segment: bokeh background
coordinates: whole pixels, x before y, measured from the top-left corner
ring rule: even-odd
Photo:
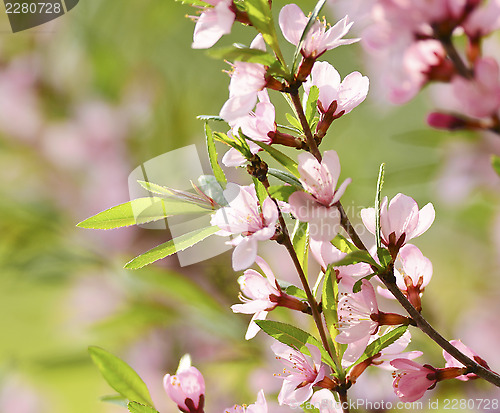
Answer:
[[[282,384],[272,374],[280,370],[268,348],[270,341],[261,333],[249,343],[242,340],[249,318],[231,313],[229,306],[237,301],[237,276],[230,269],[231,252],[182,269],[174,256],[143,270],[127,271],[121,268],[130,258],[168,239],[168,232],[131,228],[103,232],[75,228],[76,223],[102,210],[129,200],[127,177],[132,170],[153,157],[193,143],[203,152],[203,123],[195,118],[200,114],[217,114],[227,97],[228,65],[190,48],[193,24],[185,15],[195,11],[171,0],[82,0],[76,8],[60,19],[26,32],[11,34],[2,3],[0,21],[0,413],[112,413],[126,410],[98,399],[112,392],[91,363],[86,350],[89,345],[99,345],[129,361],[146,382],[161,413],[177,411],[162,391],[161,376],[175,371],[179,358],[188,351],[207,380],[207,411],[216,412],[235,403],[251,403],[262,386],[271,400]],[[500,247],[499,178],[490,170],[490,153],[500,153],[499,136],[431,131],[425,124],[425,116],[433,104],[427,91],[403,107],[391,106],[378,96],[375,76],[368,100],[347,117],[338,120],[322,146],[339,151],[344,176],[354,179],[343,199],[349,214],[359,223],[359,208],[372,206],[379,163],[386,162],[385,194],[391,197],[401,191],[415,198],[421,206],[430,201],[436,206],[437,222],[416,243],[434,265],[434,277],[424,296],[424,313],[447,338],[460,338],[499,371],[500,311],[499,253]],[[371,400],[393,400],[390,374],[368,371],[350,396]],[[377,72],[365,62],[360,44],[329,51],[325,56],[344,76],[352,71]],[[473,383],[444,383],[428,394],[433,398],[499,397],[499,393],[480,381]],[[290,261],[277,245],[263,252],[279,278],[296,283]],[[439,348],[416,332],[411,347],[426,350],[421,363],[444,364]],[[224,46],[236,40],[248,44],[255,33],[236,26],[232,37],[219,42]],[[290,314],[277,309],[271,317],[290,321]],[[294,316],[294,321],[307,328],[308,319]],[[280,108],[286,108],[278,95],[271,96]],[[314,7],[313,1],[302,1],[303,10]],[[499,53],[493,36],[490,49]],[[285,52],[289,58],[294,50],[285,45]]]

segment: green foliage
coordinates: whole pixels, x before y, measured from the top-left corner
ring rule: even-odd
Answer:
[[[248,146],[244,140],[236,136],[235,135],[235,139],[229,138],[226,134],[219,132],[214,132],[213,134],[215,139],[228,145],[235,149],[242,154],[245,158],[250,159],[253,155]]]
[[[491,160],[492,165],[496,173],[500,176],[500,157],[495,155],[492,155]]]
[[[358,250],[350,253],[346,256],[337,262],[333,263],[334,266],[345,266],[355,264],[362,262],[366,263],[378,268],[380,270],[381,268],[366,250]]]
[[[307,295],[305,291],[294,285],[287,283],[283,281],[279,281],[279,284],[282,289],[286,294],[294,296],[302,300],[307,300]]]
[[[309,92],[307,102],[306,101],[305,113],[307,121],[311,128],[317,111],[317,103],[319,96],[319,89],[318,87],[313,85],[310,89]]]
[[[232,46],[216,49],[212,49],[207,52],[212,57],[224,60],[233,61],[241,61],[245,62],[263,64],[261,65],[270,66],[276,62],[275,56],[267,52],[240,44],[233,44]]]
[[[260,206],[262,207],[264,201],[268,196],[266,189],[262,183],[257,178],[253,177],[252,178],[255,188],[256,193]]]
[[[337,307],[338,293],[338,287],[334,270],[332,266],[330,265],[327,270],[323,282],[322,301],[322,311],[325,318],[327,329],[334,345],[337,356],[336,365],[337,372],[341,371],[342,368],[339,361],[340,357],[340,345],[335,341],[338,331],[337,327],[338,323]]]
[[[326,0],[319,0],[310,15],[307,23],[305,27],[300,40],[296,48],[294,55],[292,67],[292,73],[295,74],[298,67],[299,59],[301,55],[301,50],[302,48],[308,33],[312,27],[316,20],[319,14],[326,2]]]
[[[221,186],[224,189],[227,183],[227,180],[223,171],[218,162],[217,153],[213,136],[212,132],[207,121],[205,124],[205,131],[207,146],[208,153],[211,166],[215,177]]]
[[[369,281],[373,276],[378,275],[375,273],[371,273],[373,274],[370,274],[361,278],[362,279],[357,280],[353,286],[352,292],[355,293],[357,293],[361,291],[362,283],[363,280],[365,280]]]
[[[302,133],[303,133],[302,128],[302,126],[299,120],[293,115],[289,113],[287,113],[285,114],[286,118],[290,124],[297,132]]]
[[[122,360],[102,348],[91,346],[88,350],[93,361],[98,368],[102,375],[109,385],[121,395],[130,401],[135,401],[149,406],[153,406],[150,394],[144,382],[130,366]]]
[[[303,189],[302,185],[298,179],[293,175],[285,171],[283,171],[273,168],[269,168],[268,170],[268,174],[290,185],[294,186],[298,188]]]
[[[123,268],[130,269],[139,269],[156,261],[164,258],[192,246],[218,231],[220,230],[215,225],[201,229],[195,230],[166,242],[138,256],[127,263]]]
[[[339,234],[337,234],[337,235],[331,242],[332,245],[342,252],[348,254],[358,250],[358,248],[344,237],[343,235]]]
[[[375,200],[375,220],[376,227],[375,232],[376,238],[377,254],[380,261],[382,261],[381,256],[382,252],[378,253],[381,249],[381,237],[380,218],[381,210],[380,212],[381,202],[381,194],[384,181],[385,163],[382,163],[380,166],[378,178],[377,183],[376,195]]]
[[[130,402],[128,405],[128,409],[130,413],[160,413],[151,407],[135,402]]]
[[[129,400],[121,395],[117,394],[118,395],[109,395],[101,397],[100,400],[103,402],[105,402],[118,405],[123,407],[127,407],[128,401]]]
[[[294,193],[297,189],[297,188],[293,186],[281,185],[273,185],[268,188],[269,193],[271,197],[280,201],[288,202],[288,199],[290,195]]]
[[[256,322],[261,329],[269,335],[279,341],[306,355],[311,355],[305,344],[311,344],[319,348],[321,352],[323,361],[332,367],[335,367],[335,364],[320,342],[310,334],[298,328],[288,324],[269,320],[257,320]]]
[[[303,269],[305,274],[307,275],[308,263],[309,241],[309,223],[301,222],[297,220],[294,229],[292,236],[292,243],[295,251],[297,255],[299,261]]]
[[[289,157],[282,152],[269,145],[267,145],[261,142],[254,141],[257,145],[261,147],[264,151],[268,153],[278,162],[283,166],[297,178],[300,178],[300,175],[298,171],[297,163]]]

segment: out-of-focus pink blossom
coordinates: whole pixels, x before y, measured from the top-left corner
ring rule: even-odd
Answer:
[[[381,206],[380,217],[381,237],[383,244],[389,247],[392,246],[399,250],[407,241],[420,235],[426,231],[434,221],[435,213],[433,205],[429,203],[419,210],[418,205],[414,199],[403,194],[399,193],[389,203],[386,196],[382,201]],[[361,211],[361,217],[364,224],[368,231],[375,235],[375,208],[368,208]]]
[[[340,164],[338,156],[334,150],[325,151],[321,164],[311,153],[303,153],[298,156],[299,163],[298,167],[300,174],[300,181],[307,192],[297,191],[292,194],[289,199],[291,210],[294,216],[301,221],[309,223],[311,238],[328,241],[334,238],[338,232],[340,227],[340,213],[338,209],[335,205],[340,199],[351,180],[347,179],[336,189],[337,184],[340,173]]]
[[[167,394],[171,400],[175,402],[181,411],[187,413],[197,413],[203,411],[203,407],[205,398],[205,385],[203,375],[194,367],[190,366],[174,375],[167,374],[164,378],[164,387]]]
[[[233,65],[233,70],[229,87],[229,100],[225,102],[220,112],[220,116],[228,123],[236,123],[239,119],[249,114],[256,105],[259,91],[263,90],[267,83],[265,78],[267,69],[264,65],[256,63],[242,62],[235,62]],[[260,34],[251,42],[251,47],[260,50],[265,50],[265,44]]]
[[[398,370],[394,376],[393,387],[396,394],[403,402],[412,402],[421,398],[427,390],[434,386],[437,382],[436,375],[436,370],[430,366],[426,365],[423,366],[411,360],[405,359],[396,359],[390,362],[391,365]]]
[[[332,392],[327,389],[321,389],[313,394],[313,395],[309,403],[319,410],[320,413],[341,413],[342,409],[339,403],[335,399]]]
[[[219,209],[214,215],[211,220],[211,224],[219,227],[221,231],[217,232],[217,235],[226,236],[240,234],[229,243],[236,246],[233,255],[233,269],[237,271],[245,269],[254,263],[257,256],[257,242],[270,239],[274,235],[276,230],[275,226],[278,219],[278,209],[270,197],[266,198],[261,205],[261,212],[259,209],[259,202],[253,184],[249,186],[240,186],[229,182],[223,196],[228,200],[229,206]]]
[[[473,39],[478,39],[487,35],[500,28],[500,0],[489,0],[486,5],[475,9],[462,24],[466,34]]]
[[[318,107],[323,114],[328,112],[332,115],[339,115],[341,111],[346,114],[364,101],[367,95],[369,86],[369,79],[358,72],[349,73],[341,83],[340,75],[332,65],[327,62],[317,62],[312,69],[311,74],[308,80],[304,85],[305,92],[309,93],[311,86],[316,86],[319,90]],[[336,106],[332,107],[333,102],[336,102]]]
[[[313,387],[325,377],[326,368],[321,361],[321,354],[319,349],[312,345],[306,345],[312,357],[305,355],[281,343],[274,343],[271,348],[278,358],[286,367],[283,372],[289,375],[281,378],[284,380],[278,399],[279,403],[293,406],[297,406],[308,400],[313,395]]]
[[[341,39],[347,34],[353,23],[348,23],[348,17],[346,16],[332,27],[327,30],[327,24],[318,20],[313,24],[306,37],[301,52],[304,57],[317,58],[325,52],[339,46],[355,43],[360,39]],[[291,43],[297,46],[299,43],[304,30],[307,24],[308,19],[296,4],[288,4],[281,9],[279,16],[279,24],[285,38]]]
[[[485,360],[482,359],[479,355],[469,348],[462,343],[461,340],[451,340],[450,343],[464,354],[478,363],[484,367],[489,369],[489,367]],[[443,356],[446,362],[445,367],[465,367],[462,363],[457,360],[444,350],[443,351]],[[471,379],[476,379],[479,377],[473,373],[468,374],[455,377],[459,380],[463,381],[467,381]]]
[[[455,76],[452,82],[453,93],[461,105],[464,113],[470,116],[481,118],[482,117],[489,117],[498,113],[500,106],[500,70],[498,64],[494,58],[486,57],[477,60],[474,69],[474,79],[467,79],[460,76]]]
[[[252,404],[248,406],[242,405],[244,406],[236,405],[231,408],[225,410],[224,413],[267,413],[268,411],[267,403],[265,398],[264,391],[260,390],[258,394],[256,403]]]
[[[233,0],[205,0],[205,2],[212,5],[214,7],[206,7],[197,20],[193,36],[193,40],[192,47],[196,49],[203,49],[212,47],[224,34],[229,34],[235,19],[235,13],[233,10]]]

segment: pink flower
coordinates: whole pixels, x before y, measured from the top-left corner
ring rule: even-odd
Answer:
[[[203,49],[212,47],[224,34],[229,34],[235,19],[235,13],[233,10],[233,0],[205,0],[205,2],[210,4],[215,7],[206,7],[203,12],[197,20],[193,36],[193,40],[192,47],[196,49]]]
[[[258,394],[256,403],[248,406],[243,405],[243,406],[236,405],[231,408],[225,410],[224,413],[268,413],[268,409],[267,404],[263,390],[260,390]]]
[[[418,206],[414,199],[403,194],[399,193],[388,203],[387,196],[382,200],[380,216],[381,236],[383,244],[389,247],[393,247],[399,250],[407,241],[420,235],[426,231],[434,221],[435,213],[432,203],[429,203],[419,210]],[[368,231],[375,235],[375,208],[366,208],[361,211],[361,217],[364,224]]]
[[[460,76],[455,76],[452,82],[453,93],[460,103],[465,114],[475,117],[488,117],[497,114],[500,104],[500,91],[499,68],[498,64],[495,59],[487,57],[476,61],[473,79],[466,79]]]
[[[432,278],[433,269],[431,261],[423,255],[417,247],[410,244],[408,244],[401,248],[395,262],[394,274],[396,278],[397,285],[401,291],[403,291],[417,310],[421,310],[420,298],[425,288]],[[394,298],[391,293],[384,289],[378,288],[379,293],[387,298]]]
[[[426,365],[423,366],[413,361],[406,359],[394,359],[390,364],[398,370],[394,375],[393,387],[396,394],[403,402],[412,402],[421,398],[427,390],[434,387],[437,381],[436,374],[436,369],[430,366]]]
[[[164,387],[171,400],[175,402],[180,410],[185,413],[198,413],[203,411],[203,408],[205,396],[205,385],[203,375],[194,367],[190,366],[174,375],[167,374],[164,378]]]
[[[467,35],[473,39],[478,39],[487,35],[500,28],[500,0],[489,0],[485,6],[475,9],[468,17],[462,25]]]
[[[229,87],[229,100],[225,102],[220,112],[220,116],[228,123],[235,123],[238,119],[248,115],[255,106],[257,102],[258,92],[265,88],[266,84],[266,67],[261,64],[245,62],[235,62],[233,65],[233,70]],[[252,42],[251,47],[260,50],[265,50],[265,44],[260,34]]]
[[[316,408],[318,409],[320,413],[341,413],[342,409],[339,403],[335,399],[332,392],[327,389],[322,389],[316,392],[315,392],[311,399],[310,403]]]
[[[255,262],[257,255],[257,241],[269,240],[275,233],[275,228],[278,217],[278,209],[270,197],[266,198],[261,205],[261,212],[259,209],[259,202],[253,184],[249,186],[240,186],[229,182],[223,196],[228,200],[229,206],[220,209],[212,216],[211,224],[219,227],[221,231],[217,232],[217,235],[226,236],[237,234],[241,234],[229,243],[236,246],[233,255],[233,269],[236,271],[246,269]]]
[[[345,115],[364,101],[367,95],[369,86],[369,79],[358,72],[354,72],[350,74],[341,82],[340,76],[336,69],[327,62],[317,62],[314,66],[308,80],[304,85],[304,89],[308,94],[310,89],[313,85],[319,88],[319,92],[318,107],[322,113],[331,112],[331,115],[339,115],[342,111]],[[336,107],[330,106],[336,101]]]
[[[289,375],[283,378],[284,381],[278,399],[280,404],[294,405],[298,406],[308,400],[313,395],[313,387],[325,377],[326,366],[321,363],[321,354],[319,349],[312,345],[306,345],[311,355],[311,357],[305,355],[281,343],[275,343],[270,347],[276,355],[278,360],[286,366],[284,373]]]
[[[327,26],[326,22],[316,21],[308,32],[301,52],[304,57],[308,57],[317,58],[325,52],[336,47],[353,43],[359,41],[359,39],[342,39],[348,32],[353,23],[348,23],[348,17],[346,16],[332,27],[327,30]],[[288,4],[281,9],[279,16],[279,24],[285,38],[291,43],[297,46],[305,29],[308,19],[296,4]]]
[[[328,241],[334,238],[339,231],[340,223],[340,213],[335,205],[340,199],[351,180],[347,179],[336,189],[337,184],[340,173],[340,165],[338,155],[334,150],[325,151],[321,164],[311,153],[303,153],[298,156],[299,163],[298,168],[300,175],[300,181],[307,192],[297,191],[290,196],[289,201],[292,213],[298,220],[310,223],[310,235],[312,239]]]
[[[466,346],[459,340],[451,340],[450,343],[464,354],[475,361],[479,364],[488,369],[489,367],[485,360],[484,360],[477,354]],[[466,367],[447,352],[443,349],[443,356],[446,362],[445,367],[449,368],[458,367]],[[473,373],[468,374],[455,377],[459,380],[463,381],[467,381],[471,379],[476,379],[479,377]]]

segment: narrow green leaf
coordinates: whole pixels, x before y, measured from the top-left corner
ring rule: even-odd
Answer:
[[[335,351],[337,355],[336,366],[337,372],[342,369],[340,362],[340,345],[334,340],[338,333],[337,325],[338,325],[337,305],[338,291],[338,287],[333,268],[330,264],[327,270],[323,281],[322,302],[322,309],[326,322],[327,330],[330,334]]]
[[[352,291],[353,293],[357,293],[361,291],[362,283],[363,280],[367,280],[368,281],[377,274],[376,273],[372,273],[368,275],[363,277],[356,281],[354,285],[353,286]]]
[[[313,85],[310,89],[309,92],[308,97],[305,108],[306,118],[309,125],[312,126],[315,116],[317,112],[317,103],[319,96],[319,89],[318,87]]]
[[[282,284],[282,282],[280,282],[280,286],[286,294],[291,295],[298,298],[302,300],[307,300],[307,295],[304,290],[303,290],[296,286],[291,284],[288,284],[285,288]]]
[[[245,146],[241,140],[239,138],[238,140],[230,138],[225,134],[220,132],[214,132],[213,135],[215,140],[217,140],[226,144],[232,147],[242,154],[247,159],[252,157],[252,154],[248,148],[248,145]]]
[[[362,250],[358,250],[350,253],[346,256],[340,260],[332,264],[336,267],[339,266],[345,266],[355,264],[362,262],[367,263],[381,269],[380,267],[367,251]]]
[[[272,198],[282,201],[287,202],[290,195],[297,191],[297,189],[295,186],[283,185],[273,185],[268,188],[269,193]]]
[[[301,189],[303,188],[302,185],[298,179],[290,173],[273,168],[269,168],[268,170],[268,174],[284,182]]]
[[[257,178],[253,177],[252,178],[256,192],[257,197],[259,201],[260,206],[262,207],[264,201],[268,196],[266,189],[262,183]]]
[[[208,51],[209,56],[219,59],[231,61],[232,62],[239,61],[262,64],[266,66],[270,66],[274,64],[276,60],[274,55],[262,50],[253,48],[240,44],[233,44],[232,46],[216,49],[212,49]]]
[[[298,171],[297,163],[286,155],[280,151],[269,145],[257,141],[253,141],[265,151],[271,155],[274,159],[282,165],[297,178],[300,178],[300,175]]]
[[[287,119],[291,126],[301,133],[303,133],[301,124],[299,120],[293,115],[289,113],[286,113],[285,115]]]
[[[280,342],[289,346],[307,355],[311,355],[305,344],[312,344],[319,348],[321,352],[323,361],[332,367],[335,367],[335,364],[320,342],[310,334],[298,328],[288,324],[269,320],[257,320],[256,322],[263,331]]]
[[[92,359],[109,385],[121,395],[125,398],[131,401],[135,401],[149,406],[153,405],[149,392],[144,382],[139,376],[129,365],[119,358],[105,350],[99,347],[91,346],[88,350]]]
[[[103,402],[105,402],[118,405],[123,407],[127,407],[128,401],[129,400],[121,395],[117,394],[118,395],[109,395],[101,397],[100,400]]]
[[[294,55],[292,67],[292,74],[295,74],[298,67],[299,59],[301,55],[301,50],[303,46],[308,33],[312,27],[317,18],[319,14],[326,2],[326,0],[319,0],[316,5],[314,9],[311,13],[308,21],[305,27],[300,40],[296,48]]]
[[[225,189],[227,182],[227,180],[223,171],[218,162],[217,153],[213,136],[212,132],[207,121],[205,124],[205,132],[210,163],[215,177],[221,186]]]
[[[164,258],[192,246],[218,231],[219,231],[219,227],[211,226],[190,232],[160,245],[138,256],[127,263],[123,268],[130,269],[139,269],[156,261]]]
[[[396,328],[390,331],[381,337],[369,344],[366,349],[363,355],[357,360],[356,364],[357,364],[377,354],[400,338],[406,331],[409,327],[404,325]]]
[[[377,187],[375,201],[375,206],[376,232],[375,230],[376,237],[377,255],[381,245],[381,236],[380,219],[380,215],[381,193],[384,181],[385,163],[382,163],[380,166],[378,178],[377,183]],[[380,255],[379,258],[380,261]]]
[[[130,413],[160,413],[154,409],[148,406],[135,402],[130,402],[128,405],[128,409]]]
[[[392,258],[389,251],[386,249],[382,247],[377,250],[377,254],[380,262],[380,265],[385,268],[392,260]]]
[[[344,237],[343,235],[339,234],[337,234],[337,235],[331,242],[332,245],[342,252],[348,254],[350,253],[358,250],[358,248]]]
[[[223,118],[217,115],[198,115],[196,118],[200,120],[207,121],[214,121],[225,122]]]
[[[500,176],[500,157],[495,155],[492,155],[491,159],[492,165],[496,173]]]
[[[105,230],[134,225],[144,224],[160,220],[173,215],[190,214],[198,214],[207,213],[207,209],[202,208],[196,205],[172,199],[168,200],[157,197],[143,197],[113,207],[99,213],[77,224],[78,227],[90,229],[98,229]]]
[[[308,262],[309,240],[309,223],[301,222],[297,220],[293,231],[292,238],[292,243],[300,263],[306,275],[308,271]]]

